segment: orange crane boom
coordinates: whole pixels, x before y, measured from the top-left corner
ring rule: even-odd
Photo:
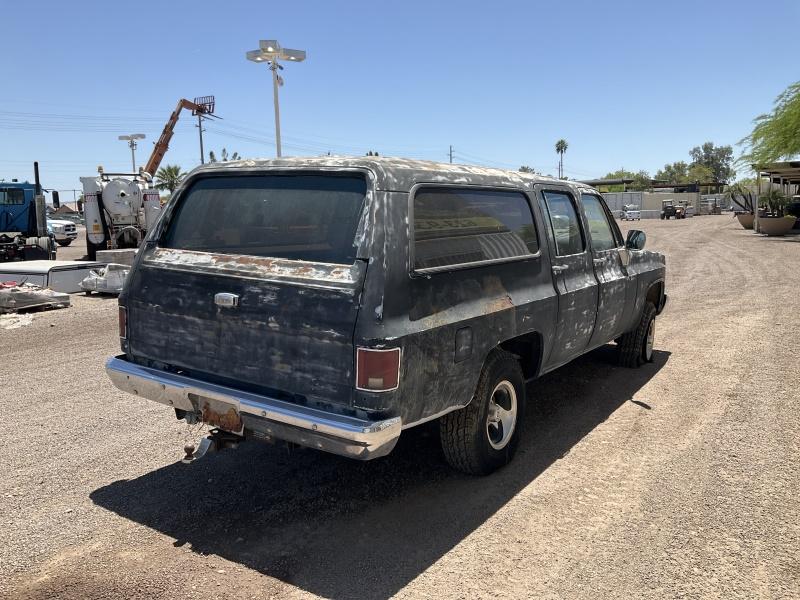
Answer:
[[[148,174],[153,177],[158,169],[169,146],[169,142],[174,134],[174,129],[182,109],[192,110],[203,115],[208,111],[204,107],[186,99],[180,99],[175,109],[171,114],[160,136],[146,165],[143,169]]]

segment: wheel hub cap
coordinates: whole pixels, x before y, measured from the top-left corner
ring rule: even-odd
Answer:
[[[645,350],[645,357],[648,361],[652,357],[653,351],[655,331],[655,319],[652,319],[648,328],[646,339]]]
[[[491,447],[497,450],[503,449],[509,442],[514,432],[517,415],[517,396],[513,385],[509,381],[505,380],[497,384],[492,393],[489,403],[486,428],[487,436]]]

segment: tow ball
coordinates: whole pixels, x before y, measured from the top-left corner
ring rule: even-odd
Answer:
[[[217,452],[226,449],[236,449],[243,438],[242,436],[221,430],[216,428],[211,430],[209,435],[201,440],[197,446],[191,443],[184,446],[184,451],[185,455],[181,461],[185,464],[189,464],[201,458],[210,452]]]

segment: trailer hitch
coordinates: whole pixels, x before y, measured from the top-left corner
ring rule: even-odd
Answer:
[[[191,443],[184,446],[184,451],[185,455],[181,461],[185,464],[189,464],[201,458],[210,452],[217,452],[226,449],[237,449],[239,444],[244,439],[242,436],[215,428],[211,430],[209,435],[202,439],[197,446]]]

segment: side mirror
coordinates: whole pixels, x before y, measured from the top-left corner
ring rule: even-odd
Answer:
[[[645,246],[646,240],[646,235],[643,231],[637,230],[630,230],[627,235],[625,247],[629,249],[638,250],[643,250]]]

